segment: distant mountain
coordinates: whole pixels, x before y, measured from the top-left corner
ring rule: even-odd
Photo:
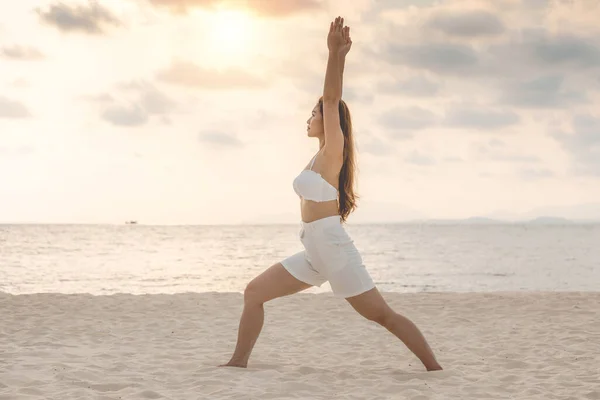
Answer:
[[[596,224],[600,223],[600,220],[573,220],[557,217],[540,217],[528,220],[502,220],[483,217],[473,217],[465,219],[426,219],[414,220],[398,223],[414,224],[447,225],[515,225],[513,224],[525,225],[529,224],[534,225],[559,225],[582,224]]]
[[[422,215],[417,215],[416,211],[408,209],[410,212],[398,213],[392,213],[394,206],[382,207],[379,209],[388,215],[387,222],[392,223],[460,225],[484,225],[517,224],[554,225],[584,223],[582,224],[595,223],[600,223],[600,203],[586,203],[582,204],[569,206],[548,206],[536,208],[524,213],[517,213],[505,210],[501,210],[488,214],[466,218],[428,218]],[[370,212],[368,217],[383,216]],[[401,208],[406,211],[406,208]]]
[[[532,220],[526,222],[532,224],[554,224],[558,225],[567,224],[572,224],[576,222],[564,218],[556,217],[539,217]]]
[[[507,211],[498,211],[485,215],[490,218],[508,221],[526,221],[535,220],[539,218],[556,218],[580,222],[600,221],[600,203],[583,203],[569,206],[550,206],[538,207],[524,213],[515,213]]]
[[[422,219],[409,221],[409,223],[427,224],[460,225],[488,225],[505,224],[510,222],[504,221],[483,217],[471,217],[466,219]]]
[[[462,223],[467,224],[473,224],[477,225],[482,224],[486,225],[489,224],[495,224],[502,223],[502,221],[497,220],[485,217],[471,217],[461,221]]]
[[[399,221],[405,221],[421,219],[425,219],[426,215],[414,209],[401,204],[375,201],[360,201],[357,210],[349,217],[349,222],[359,224],[377,224],[396,223]]]
[[[524,213],[519,213],[503,210],[496,211],[492,213],[461,219],[430,218],[417,210],[397,203],[375,202],[364,201],[359,203],[358,209],[349,218],[349,223],[360,224],[428,224],[451,225],[490,225],[511,224],[560,225],[579,223],[600,223],[600,203],[591,203],[569,206],[548,206],[536,208]],[[242,224],[296,224],[300,219],[299,211],[257,215],[242,222]]]

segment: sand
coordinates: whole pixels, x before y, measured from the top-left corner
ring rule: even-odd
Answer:
[[[397,339],[384,329],[358,316],[344,301],[327,294],[301,294],[267,303],[265,325],[247,369],[217,368],[219,364],[227,361],[234,347],[242,301],[242,294],[206,293],[170,295],[121,295],[107,296],[44,294],[15,296],[0,293],[0,399],[407,399],[414,400],[437,399],[600,399],[600,293],[383,294],[393,308],[413,319],[426,335],[445,371],[427,373],[420,363]]]

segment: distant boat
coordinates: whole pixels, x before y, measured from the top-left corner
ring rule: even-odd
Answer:
[[[138,222],[136,221],[126,221],[125,224],[132,225],[138,224]]]

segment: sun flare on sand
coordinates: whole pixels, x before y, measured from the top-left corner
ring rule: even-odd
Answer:
[[[230,63],[246,58],[256,50],[257,27],[257,21],[248,13],[242,10],[226,8],[220,8],[207,15],[207,19],[208,23],[207,30],[209,36],[207,39],[210,51],[210,56],[216,58],[216,61],[223,63]]]

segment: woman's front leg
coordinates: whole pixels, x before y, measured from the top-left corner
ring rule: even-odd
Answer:
[[[246,368],[247,364],[252,351],[262,329],[264,320],[264,303],[273,299],[293,294],[311,287],[311,285],[305,283],[295,278],[285,269],[281,263],[276,263],[251,281],[247,286],[244,293],[244,306],[239,326],[237,342],[235,350],[229,362],[221,366],[239,367]]]

